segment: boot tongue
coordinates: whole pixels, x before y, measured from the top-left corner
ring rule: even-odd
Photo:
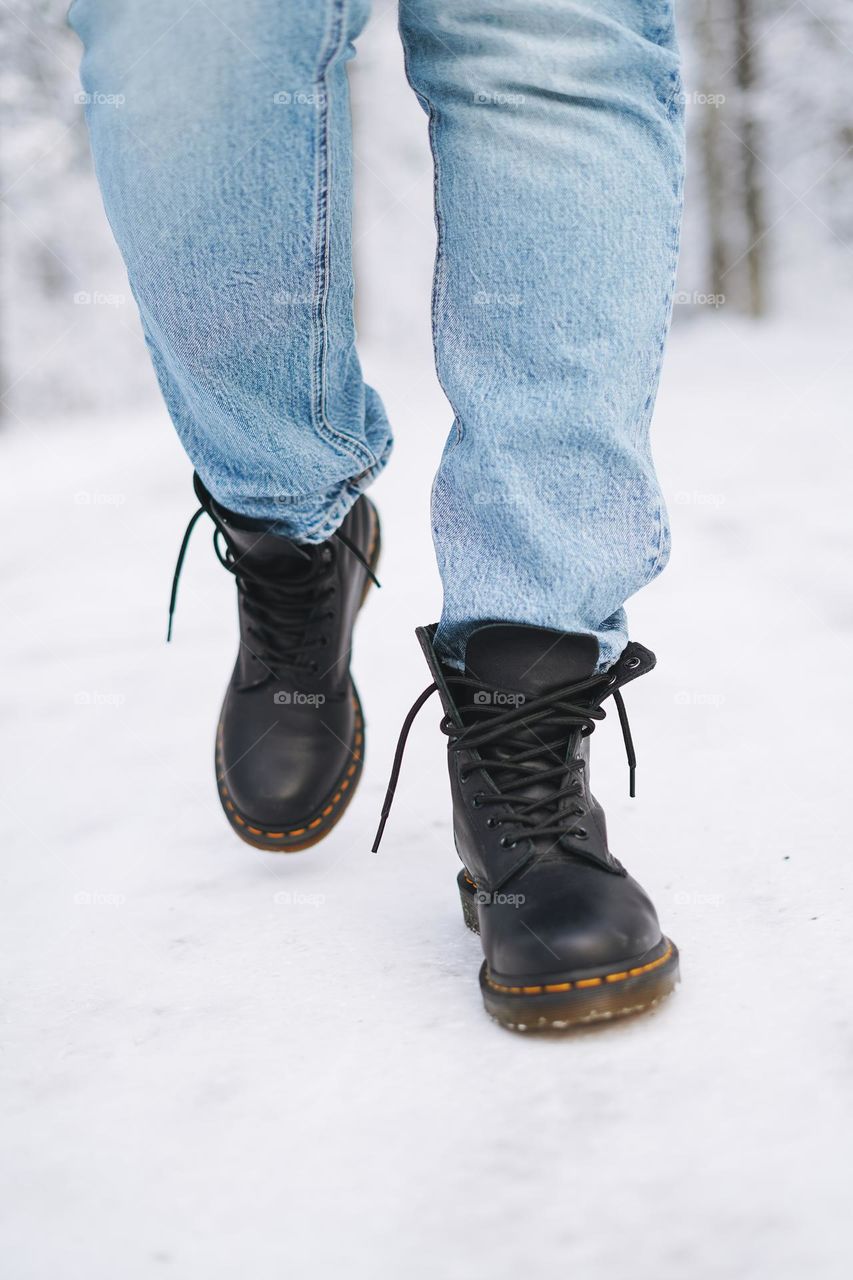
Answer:
[[[596,637],[581,633],[569,633],[535,626],[500,623],[480,627],[469,636],[466,649],[466,675],[495,689],[520,692],[531,698],[568,684],[585,679],[594,673],[599,659],[599,649]]]
[[[266,567],[276,571],[277,575],[284,573],[289,577],[311,576],[315,559],[323,552],[315,546],[300,546],[292,540],[269,529],[266,523],[232,513],[213,501],[215,514],[237,556],[261,571]]]
[[[484,691],[462,686],[458,705],[465,707],[466,723],[488,725],[496,708],[501,710],[504,699],[508,712],[517,699],[528,703],[540,696],[593,675],[600,655],[596,637],[580,633],[569,633],[529,625],[490,624],[473,631],[466,646],[466,676],[487,687]],[[539,779],[533,770],[519,793],[519,772],[509,764],[522,752],[541,748],[528,763],[538,760],[545,772],[571,753],[578,740],[578,733],[540,720],[535,726],[515,722],[504,737],[483,745],[480,753],[497,788],[508,787],[528,806],[538,800],[537,818],[556,817],[553,796],[571,781],[568,772]],[[570,799],[562,798],[561,806],[570,807]],[[546,837],[550,847],[554,846],[553,836]],[[510,767],[501,767],[504,760]]]
[[[236,525],[229,521],[223,521],[227,537],[238,556],[258,569],[268,567],[279,574],[284,573],[289,577],[311,576],[316,556],[322,553],[314,546],[301,547],[291,540],[265,529],[247,529]]]
[[[262,520],[231,511],[215,499],[206,488],[199,475],[195,473],[193,479],[196,494],[201,504],[222,529],[237,556],[246,558],[247,562],[260,569],[266,567],[298,577],[303,572],[310,576],[317,551],[316,547],[301,547],[291,539],[271,530],[268,520]]]

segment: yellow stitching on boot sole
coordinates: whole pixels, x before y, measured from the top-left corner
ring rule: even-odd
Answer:
[[[666,963],[672,957],[673,949],[671,945],[664,954],[653,961],[629,970],[588,979],[571,982],[530,986],[509,986],[496,983],[487,974],[486,982],[492,989],[502,993],[531,995],[535,994],[560,993],[601,984],[605,982],[614,983],[648,972]]]

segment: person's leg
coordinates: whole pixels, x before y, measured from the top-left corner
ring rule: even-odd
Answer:
[[[276,522],[276,530],[313,543],[328,537],[388,455],[391,435],[378,396],[364,385],[354,343],[350,250],[351,140],[345,64],[366,15],[367,0],[215,0],[188,5],[166,0],[74,0],[69,19],[85,45],[82,73],[93,151],[107,213],[124,258],[164,397],[187,452],[212,496],[231,510]]]
[[[597,636],[602,668],[613,662],[627,642],[624,601],[661,571],[669,554],[666,516],[649,449],[649,427],[671,302],[681,210],[682,150],[681,93],[671,0],[540,0],[400,0],[400,13],[409,77],[429,114],[436,169],[436,214],[439,237],[434,293],[436,367],[456,418],[433,490],[433,527],[445,598],[436,644],[443,657],[459,666],[468,634],[483,619],[525,622]]]
[[[480,980],[486,1010],[511,1028],[564,1027],[651,1007],[675,988],[679,952],[662,932],[653,904],[610,851],[604,811],[589,788],[589,739],[612,696],[619,711],[633,784],[635,760],[620,688],[655,665],[651,652],[627,640],[624,601],[662,568],[669,548],[664,510],[649,451],[648,434],[672,292],[681,198],[681,119],[671,0],[400,0],[409,76],[429,113],[436,172],[437,261],[433,304],[437,368],[456,417],[433,492],[433,527],[445,594],[439,627],[418,630],[434,681],[405,720],[376,843],[387,818],[408,727],[419,706],[437,689],[444,707],[456,848],[464,867],[458,878],[465,922],[481,934],[484,956]]]
[[[172,0],[75,0],[70,17],[85,46],[83,78],[93,150],[107,212],[124,257],[166,403],[196,471],[195,494],[216,526],[219,557],[237,581],[241,644],[219,720],[216,750],[217,791],[229,822],[242,839],[267,850],[294,851],[325,837],[343,813],[362,772],[364,722],[349,668],[353,626],[379,551],[379,518],[362,490],[387,458],[391,437],[379,398],[364,385],[354,345],[351,257],[351,137],[345,64],[366,15],[367,0],[213,0],[191,5]],[[180,565],[195,515],[183,543],[173,590],[170,623]]]

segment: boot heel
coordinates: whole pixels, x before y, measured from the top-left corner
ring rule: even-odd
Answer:
[[[479,934],[480,930],[477,904],[475,894],[475,887],[467,876],[464,870],[458,874],[457,881],[465,926],[473,932]]]

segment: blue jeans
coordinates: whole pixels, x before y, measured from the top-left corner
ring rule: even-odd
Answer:
[[[433,489],[432,520],[445,600],[437,638],[442,654],[458,664],[470,631],[483,620],[506,620],[596,634],[605,667],[627,643],[624,601],[659,573],[668,558],[668,523],[649,449],[649,428],[670,312],[681,209],[683,128],[672,0],[400,0],[400,23],[409,79],[427,114],[434,161],[438,245],[432,305],[437,372],[455,417]],[[392,435],[380,398],[362,377],[354,340],[351,256],[351,146],[346,64],[368,12],[367,0],[75,0],[69,17],[85,46],[82,74],[93,150],[106,209],[126,265],[163,395],[188,455],[212,494],[228,508],[272,521],[286,535],[309,542],[326,539],[388,459]]]

